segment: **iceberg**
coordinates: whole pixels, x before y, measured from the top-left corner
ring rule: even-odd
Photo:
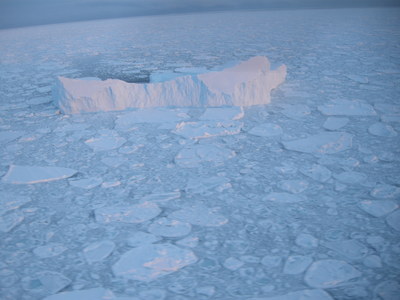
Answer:
[[[53,100],[63,113],[68,114],[103,111],[116,111],[131,108],[169,107],[208,107],[231,106],[247,106],[265,104],[270,103],[270,91],[284,82],[286,75],[286,66],[282,65],[275,70],[271,70],[269,60],[262,56],[257,56],[226,69],[199,74],[185,75],[161,82],[143,83],[129,83],[121,80],[113,79],[101,80],[96,78],[74,79],[62,77],[58,77],[53,88]]]

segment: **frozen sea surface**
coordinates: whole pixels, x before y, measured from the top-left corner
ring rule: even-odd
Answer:
[[[214,13],[210,14],[146,17],[0,30],[0,298],[6,300],[117,299],[121,300],[186,299],[268,299],[291,300],[352,299],[397,300],[400,294],[400,145],[399,141],[400,121],[400,9],[371,9]],[[259,55],[265,56],[278,65],[285,64],[288,69],[287,81],[273,92],[270,105],[241,108],[171,108],[71,115],[60,114],[52,102],[51,87],[56,76],[114,78],[132,82],[148,82],[149,78],[205,72]]]

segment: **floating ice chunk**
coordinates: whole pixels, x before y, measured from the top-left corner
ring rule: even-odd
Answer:
[[[369,81],[367,77],[358,75],[350,74],[346,75],[344,75],[348,78],[358,83],[365,84],[367,84]]]
[[[300,193],[304,191],[308,188],[308,182],[304,180],[286,180],[279,182],[278,186],[279,188],[294,194]]]
[[[285,116],[289,118],[296,119],[302,118],[311,114],[311,110],[310,109],[307,105],[301,104],[296,104],[294,105],[285,105],[283,110],[282,112]]]
[[[0,133],[0,143],[3,144],[7,143],[16,139],[22,136],[25,133],[22,131],[3,131],[1,132]]]
[[[125,163],[126,163],[126,159],[123,157],[118,156],[116,157],[106,157],[101,159],[102,162],[106,165],[113,168],[116,168]]]
[[[59,76],[53,89],[53,97],[55,102],[64,113],[75,113],[101,111],[122,110],[128,108],[135,108],[177,106],[190,106],[194,107],[207,106],[222,106],[227,105],[244,106],[270,103],[270,92],[285,80],[287,68],[283,65],[276,70],[271,71],[269,60],[265,57],[253,57],[247,61],[221,71],[211,72],[198,75],[188,75],[157,83],[140,84],[134,83],[128,83],[120,80],[110,79],[104,81],[92,80],[70,79]]]
[[[305,198],[303,196],[295,195],[289,193],[281,192],[273,192],[271,193],[265,197],[265,200],[284,204],[297,203],[305,200]]]
[[[190,233],[191,229],[191,225],[188,223],[176,220],[174,220],[167,218],[160,218],[152,223],[149,227],[148,229],[150,233],[161,236],[168,237],[179,237],[184,236]]]
[[[103,288],[95,288],[91,289],[83,290],[67,292],[63,292],[53,295],[44,298],[43,300],[116,300],[119,298],[116,298],[112,292]]]
[[[175,272],[186,266],[197,262],[197,258],[192,251],[169,244],[150,244],[135,248],[123,254],[117,263],[114,264],[112,268],[115,276],[122,276],[128,279],[143,281],[150,281],[162,276]]]
[[[332,117],[328,117],[326,121],[324,122],[323,127],[328,130],[335,131],[333,130],[337,130],[345,126],[349,121],[349,119],[347,118]]]
[[[127,244],[131,247],[135,247],[142,246],[146,244],[151,244],[161,240],[161,238],[156,236],[155,235],[139,231],[129,238],[127,240]]]
[[[397,210],[393,212],[386,217],[386,221],[388,224],[390,226],[394,229],[398,231],[400,231],[400,210]]]
[[[374,292],[374,299],[389,300],[398,300],[400,293],[400,283],[396,281],[388,280],[389,281],[384,281],[378,284],[375,289]]]
[[[327,132],[311,136],[307,138],[291,141],[283,142],[284,147],[288,150],[298,151],[300,152],[316,154],[331,154],[347,150],[352,147],[352,135],[344,132]]]
[[[169,215],[169,218],[174,219],[181,220],[179,221],[187,222],[193,225],[208,226],[220,226],[226,224],[228,221],[228,219],[214,210],[206,207],[202,205],[193,205],[174,212]]]
[[[197,246],[199,242],[199,238],[197,237],[188,236],[190,237],[186,237],[176,242],[176,244],[180,246],[193,248]]]
[[[156,203],[162,205],[160,204],[165,204],[172,200],[179,199],[181,196],[181,192],[178,190],[176,190],[178,191],[153,193],[145,196],[140,199],[141,202],[145,202],[147,201]]]
[[[68,249],[62,244],[58,243],[49,243],[49,244],[42,246],[36,247],[33,251],[34,254],[40,258],[47,258],[57,256],[61,254]]]
[[[84,189],[91,189],[95,187],[100,185],[102,183],[102,179],[100,178],[84,178],[86,179],[73,180],[69,180],[69,184],[72,186]]]
[[[334,178],[343,183],[348,184],[355,184],[360,183],[366,180],[367,178],[367,176],[363,173],[352,171],[346,171],[339,174],[335,174],[334,177]]]
[[[176,109],[156,108],[151,109],[142,109],[125,113],[117,118],[115,123],[117,129],[127,130],[135,126],[139,123],[176,123],[181,122],[189,118],[186,109]]]
[[[278,256],[271,255],[267,255],[263,257],[261,261],[261,264],[270,269],[271,268],[275,268],[279,266],[282,262],[282,257]]]
[[[400,194],[400,188],[397,187],[392,185],[384,184],[378,184],[371,192],[371,196],[375,197],[373,198],[386,199],[390,199],[397,198]]]
[[[235,121],[213,122],[206,121],[204,122],[183,122],[176,125],[176,129],[172,132],[178,135],[182,136],[186,138],[196,139],[213,137],[217,136],[232,135],[239,134],[243,126],[243,123]]]
[[[328,293],[322,290],[316,289],[312,289],[314,290],[305,290],[293,292],[286,294],[278,296],[267,297],[257,298],[250,298],[247,300],[334,300]]]
[[[298,255],[294,255],[288,257],[284,265],[284,267],[283,271],[285,274],[294,275],[300,274],[304,272],[312,262],[313,260],[311,257],[307,256]]]
[[[24,216],[21,212],[17,211],[14,211],[7,214],[0,216],[0,231],[6,233],[10,231],[18,225],[24,220]]]
[[[371,125],[368,129],[369,133],[376,136],[385,137],[393,137],[397,136],[397,132],[393,129],[393,127],[387,124],[382,123],[378,122]]]
[[[6,212],[17,209],[22,206],[31,201],[31,198],[27,196],[22,196],[14,194],[4,192],[0,192],[0,216],[5,214]]]
[[[213,162],[217,164],[220,164],[226,160],[231,158],[235,156],[235,152],[229,149],[224,148],[208,144],[196,144],[182,149],[175,158],[175,163],[180,166],[190,168],[199,166],[203,162]]]
[[[185,189],[186,192],[192,194],[203,194],[203,195],[207,193],[207,191],[213,190],[222,191],[226,189],[231,187],[230,180],[227,178],[223,176],[211,176],[213,177],[194,178],[190,178]]]
[[[325,115],[334,115],[355,116],[372,116],[376,115],[376,113],[372,106],[363,102],[359,101],[338,100],[331,103],[319,106],[318,105],[318,110]]]
[[[95,210],[96,221],[100,223],[120,222],[127,223],[141,223],[154,218],[155,217],[160,214],[161,210],[156,203],[149,202],[144,202],[142,203],[128,206],[106,207],[102,207]]]
[[[359,203],[360,208],[366,212],[367,213],[375,217],[380,217],[384,216],[398,208],[399,206],[396,202],[389,200],[380,200],[376,201],[372,200],[364,200]]]
[[[310,249],[318,247],[319,242],[318,239],[313,236],[309,234],[303,233],[302,233],[298,235],[295,241],[295,243],[299,246],[309,249]]]
[[[305,167],[301,169],[300,170],[301,173],[317,181],[324,182],[326,182],[331,176],[331,171],[327,168],[321,165],[317,164],[314,164],[310,167]]]
[[[5,176],[1,179],[4,183],[19,184],[30,184],[53,181],[67,178],[76,175],[77,171],[69,168],[57,167],[26,166],[10,165],[9,169]]]
[[[101,135],[97,137],[93,138],[91,138],[85,141],[85,144],[92,148],[94,152],[103,151],[107,151],[119,148],[121,146],[126,142],[126,139],[115,134],[109,135]]]
[[[92,263],[101,261],[108,257],[113,251],[115,247],[115,243],[111,241],[105,241],[97,242],[90,245],[86,247],[83,251],[85,257],[88,263]]]
[[[357,241],[352,239],[348,240],[332,241],[322,243],[322,245],[339,253],[351,259],[360,259],[366,256],[368,252],[368,248],[364,245]]]
[[[233,271],[238,269],[239,268],[245,264],[241,261],[233,257],[229,257],[224,261],[223,266],[228,269]]]
[[[265,123],[263,124],[262,124],[252,128],[248,133],[254,135],[264,137],[269,137],[278,136],[282,135],[283,131],[281,127],[279,125],[271,123]]]
[[[210,107],[205,110],[205,112],[201,115],[199,119],[203,121],[221,121],[238,120],[243,118],[244,116],[244,112],[242,107],[233,106],[231,107]]]
[[[69,285],[70,285],[71,281],[70,279],[66,277],[62,274],[57,272],[47,271],[38,274],[37,276],[42,286],[42,287],[47,293],[54,294],[60,291]]]
[[[382,262],[380,257],[376,255],[368,255],[370,256],[365,257],[363,261],[363,264],[368,267],[371,268],[381,268],[382,266]]]
[[[325,260],[320,260],[313,263],[307,271],[304,278],[305,282],[311,287],[318,288],[332,288],[340,285],[350,280],[361,276],[361,272],[360,272],[352,266],[344,261],[332,259],[327,259]]]

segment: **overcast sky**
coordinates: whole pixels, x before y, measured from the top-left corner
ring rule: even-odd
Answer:
[[[0,28],[7,28],[36,25],[99,19],[125,17],[143,15],[197,12],[227,10],[254,9],[285,9],[345,7],[374,6],[389,6],[400,5],[400,0],[0,0]]]

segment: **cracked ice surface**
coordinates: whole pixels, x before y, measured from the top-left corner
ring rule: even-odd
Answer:
[[[400,59],[398,48],[399,9],[360,9],[244,12],[192,15],[160,16],[45,26],[0,31],[0,300],[116,299],[121,300],[217,299],[397,300],[399,294],[400,174],[399,144],[400,116]],[[51,87],[56,77],[79,78],[88,77],[113,78],[132,83],[154,82],[229,68],[254,56],[265,56],[278,65],[285,64],[288,68],[287,80],[271,93],[269,105],[135,109],[101,113],[59,114],[51,96]]]

